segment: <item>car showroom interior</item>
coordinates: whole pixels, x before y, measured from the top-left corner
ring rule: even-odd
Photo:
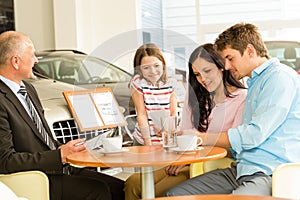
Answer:
[[[225,0],[221,1],[199,0],[109,0],[0,0],[0,100],[0,184],[0,200],[53,200],[74,199],[135,200],[139,199],[176,200],[210,200],[214,199],[235,200],[271,200],[300,199],[300,157],[297,152],[300,145],[300,101],[300,1],[292,0]]]

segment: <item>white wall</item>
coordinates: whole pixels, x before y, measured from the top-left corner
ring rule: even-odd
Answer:
[[[16,30],[23,32],[29,35],[33,41],[37,50],[50,49],[75,49],[83,51],[87,53],[91,52],[100,45],[115,36],[115,35],[141,28],[139,20],[139,9],[136,9],[139,0],[108,0],[14,0],[15,6],[15,16]]]
[[[24,33],[29,35],[33,41],[36,49],[53,49],[55,46],[54,32],[53,15],[53,7],[52,0],[14,0],[15,12],[15,24],[16,30]]]
[[[76,4],[76,0],[52,0],[53,2],[53,12],[54,28],[55,32],[53,37],[55,38],[55,48],[58,49],[77,49],[78,45],[77,21]]]
[[[78,30],[81,36],[78,40],[79,44],[79,48],[85,49],[89,52],[93,51],[96,47],[100,45],[109,40],[117,35],[140,28],[138,24],[139,16],[138,18],[137,4],[136,0],[108,0],[77,0],[77,18]],[[79,17],[84,16],[89,19],[84,20]],[[86,2],[90,2],[88,6]],[[90,23],[87,27],[86,23]]]

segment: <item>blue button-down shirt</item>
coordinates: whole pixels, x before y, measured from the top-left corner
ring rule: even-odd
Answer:
[[[237,163],[237,177],[245,175],[250,175],[257,172],[262,172],[266,174],[271,175],[274,169],[281,163],[296,162],[300,162],[299,147],[300,149],[300,76],[292,69],[280,63],[278,59],[272,58],[257,68],[252,73],[252,78],[248,79],[248,93],[245,104],[242,124],[236,128],[229,129],[228,134],[231,145],[236,154]]]

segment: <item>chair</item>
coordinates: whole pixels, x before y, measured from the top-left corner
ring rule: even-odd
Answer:
[[[287,47],[286,49],[285,47],[284,54],[284,59],[286,60],[282,60],[281,63],[285,64],[293,68],[294,69],[296,68],[295,63],[297,58],[296,53],[296,52],[295,48],[291,47]]]
[[[74,84],[75,80],[76,82],[75,75],[75,69],[76,71],[74,64],[75,66],[75,64],[69,61],[61,61],[59,69],[58,74],[60,78],[58,79],[63,82]]]
[[[28,199],[29,200],[48,200],[50,199],[49,190],[49,182],[48,178],[43,172],[39,171],[23,171],[25,172],[20,172],[8,174],[0,174],[0,181],[10,188],[18,197],[23,197]]]
[[[290,60],[295,61],[297,57],[296,55],[296,51],[295,48],[291,47],[287,47],[286,49],[285,47],[284,53],[284,57],[286,60]]]
[[[299,188],[300,182],[300,163],[286,163],[280,165],[273,171],[272,180],[272,196],[276,197],[294,199],[300,199],[300,192]]]
[[[133,134],[137,120],[136,117],[137,117],[136,114],[130,114],[132,115],[128,115],[124,117],[127,123],[127,126],[124,127],[125,130],[127,135],[129,136],[132,141],[134,140],[133,135]]]
[[[190,164],[190,178],[192,178],[204,173],[203,166],[203,162],[196,162],[198,163],[194,163]]]
[[[1,199],[16,200],[27,200],[27,198],[22,197],[18,197],[10,188],[0,181],[0,189]]]
[[[230,167],[232,162],[234,162],[234,160],[230,158],[226,157],[227,158],[222,158],[217,160],[213,160],[204,162],[192,163],[190,166],[190,178],[192,178],[199,175],[216,169],[220,169]]]

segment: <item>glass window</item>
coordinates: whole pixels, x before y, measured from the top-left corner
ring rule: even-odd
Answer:
[[[11,30],[15,30],[14,13],[14,4],[13,0],[5,0],[0,2],[0,33],[4,32],[5,31]]]

